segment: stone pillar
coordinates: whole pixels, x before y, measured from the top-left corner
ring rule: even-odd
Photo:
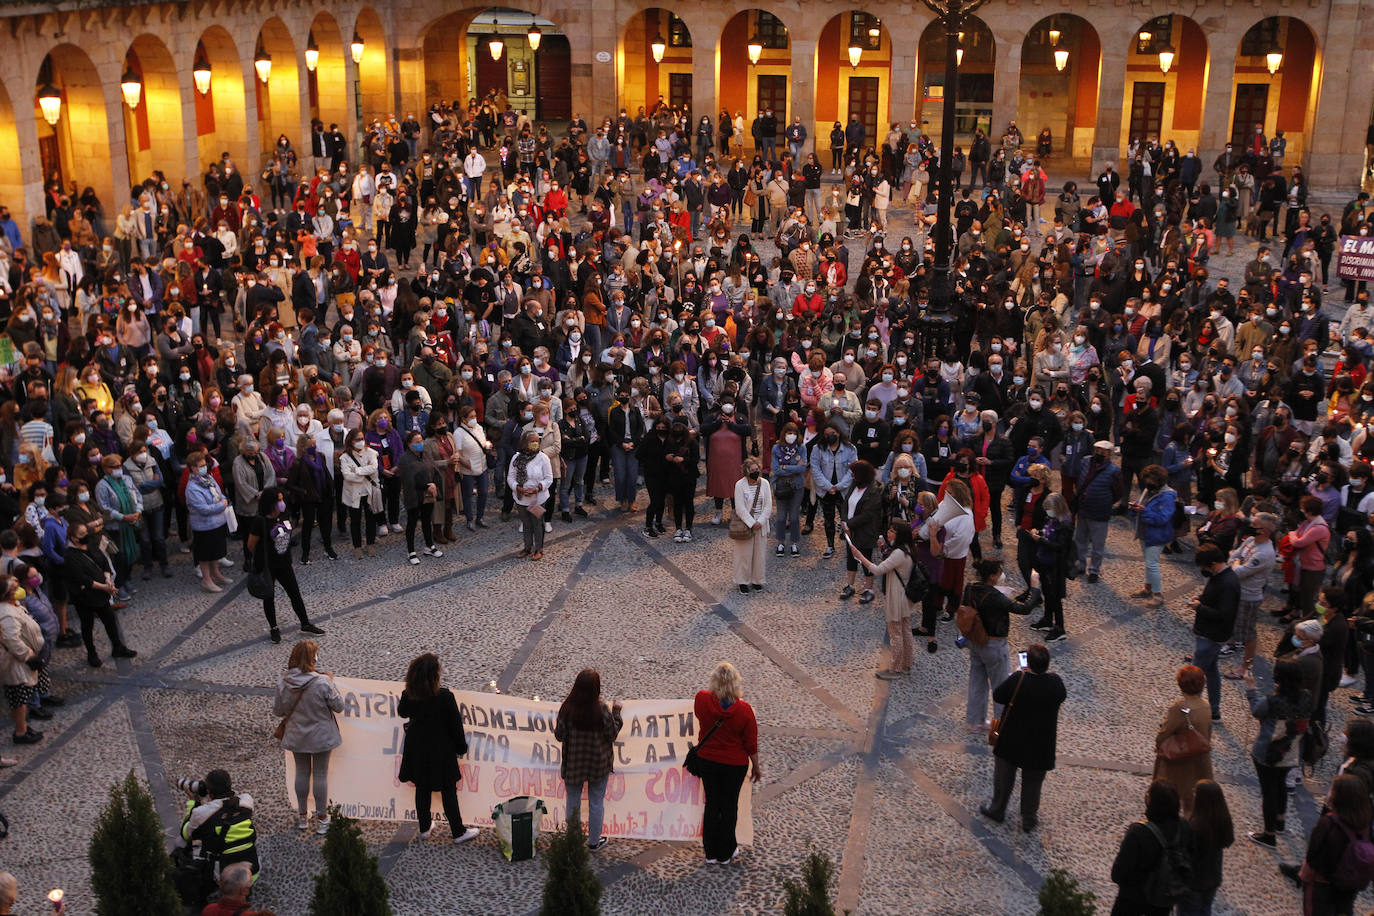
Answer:
[[[892,48],[888,123],[906,124],[916,116],[916,74],[918,42],[905,43],[900,47],[894,42]],[[911,34],[919,36],[921,32],[913,26]]]
[[[424,64],[423,45],[412,47],[398,47],[394,49],[391,59],[393,69],[392,82],[396,89],[396,110],[412,111],[427,127]]]
[[[1019,103],[1022,50],[1025,31],[1003,30],[994,33],[997,41],[996,51],[995,74],[991,123],[988,133],[991,143],[1001,137],[1010,121],[1016,119]],[[1019,125],[1027,142],[1033,145],[1035,133],[1027,126]]]
[[[89,168],[89,172],[93,177],[93,186],[102,201],[123,200],[132,183],[129,173],[128,142],[125,126],[124,104],[118,80],[108,82],[102,87],[105,95],[104,113],[108,131],[109,159],[106,169]],[[88,169],[83,167],[77,153],[76,138],[73,137],[73,164],[77,175],[88,174]],[[91,160],[88,166],[95,166],[95,161]],[[64,105],[64,117],[69,115]]]
[[[1360,4],[1351,0],[1333,0],[1329,14],[1327,35],[1316,38],[1321,52],[1318,58],[1323,68],[1312,132],[1307,142],[1304,169],[1319,185],[1358,188],[1362,180],[1365,161],[1366,115],[1371,109],[1371,99],[1374,95],[1374,74],[1367,65],[1345,66],[1347,62],[1369,60],[1374,41],[1370,22],[1360,22]]]
[[[243,137],[241,143],[244,159],[238,162],[241,173],[247,175],[260,168],[262,163],[260,114],[257,106],[256,74],[251,53],[243,56],[242,61],[241,88],[244,94]],[[217,131],[219,121],[217,116]]]
[[[1097,117],[1092,148],[1091,175],[1096,176],[1107,163],[1120,165],[1122,128],[1126,113],[1124,106],[1127,56],[1127,48],[1121,40],[1104,40],[1101,44],[1101,60],[1098,91]]]
[[[1208,36],[1210,55],[1207,76],[1202,123],[1197,153],[1204,164],[1204,174],[1211,175],[1211,165],[1223,150],[1231,132],[1231,115],[1236,57],[1240,38],[1228,34]]]
[[[192,181],[193,185],[200,187],[199,129],[196,108],[196,90],[190,68],[193,59],[183,55],[182,63],[184,67],[178,67],[176,75],[180,96],[182,135],[182,158],[184,162],[184,177]]]
[[[355,84],[359,77],[359,65],[353,62],[351,55],[346,53],[344,57],[345,89],[347,100],[348,123],[343,131],[349,140],[348,158],[350,162],[362,162],[358,154],[360,139],[358,126],[361,115],[359,94],[355,89]]]
[[[788,113],[775,112],[780,125],[790,124],[793,117],[799,117],[812,136],[818,132],[815,117],[816,50],[818,43],[814,40],[799,40],[793,35],[790,40],[791,50],[791,91]]]
[[[585,39],[572,39],[572,90],[573,108],[591,128],[604,116],[618,111],[618,98],[617,55],[620,31],[624,23],[619,17],[617,6],[597,6],[597,14],[593,15],[589,4],[587,14],[592,20],[583,24]],[[634,10],[627,10],[626,15],[632,14]]]
[[[20,96],[20,103],[13,105],[23,192],[21,201],[11,209],[26,242],[31,240],[32,219],[45,213],[44,177],[38,143],[36,117],[33,104],[21,104],[27,99]]]

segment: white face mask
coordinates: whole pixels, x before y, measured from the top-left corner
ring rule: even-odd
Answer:
[[[906,479],[910,478],[912,472],[910,468],[904,467],[897,468],[897,476],[901,479]]]
[[[787,433],[784,438],[787,444],[791,445],[796,443],[797,439],[797,435],[793,433]]]

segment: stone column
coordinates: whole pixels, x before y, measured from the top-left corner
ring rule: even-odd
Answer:
[[[1121,40],[1103,40],[1101,44],[1101,61],[1098,91],[1097,117],[1092,148],[1091,175],[1096,176],[1108,162],[1120,165],[1122,128],[1126,113],[1124,107],[1127,55],[1127,49]]]
[[[260,116],[257,103],[256,74],[251,53],[242,57],[241,88],[244,94],[243,137],[241,143],[243,154],[243,160],[238,162],[241,173],[250,175],[250,171],[261,167]],[[219,122],[217,113],[217,131]]]
[[[1367,65],[1346,67],[1346,62],[1369,60],[1374,41],[1370,22],[1360,22],[1360,4],[1349,0],[1332,0],[1327,34],[1316,39],[1322,51],[1318,57],[1325,71],[1322,75],[1312,132],[1306,144],[1304,171],[1321,186],[1359,187],[1365,162],[1366,114],[1371,108],[1371,99],[1374,95],[1374,74]]]
[[[1220,35],[1208,35],[1210,55],[1207,76],[1202,123],[1197,153],[1204,165],[1204,174],[1212,174],[1210,166],[1222,151],[1231,134],[1231,114],[1236,58],[1240,37],[1224,33]]]
[[[775,112],[780,125],[790,124],[793,117],[799,117],[813,138],[818,130],[815,118],[816,40],[800,40],[793,36],[790,41],[791,51],[791,82],[788,113]]]
[[[393,70],[392,81],[396,88],[395,94],[397,111],[413,111],[419,120],[428,127],[423,54],[423,45],[412,47],[395,47],[391,60]]]
[[[359,65],[353,62],[351,53],[344,53],[344,70],[347,118],[348,122],[344,128],[344,132],[349,141],[348,158],[350,162],[355,163],[362,161],[358,154],[360,139],[358,128],[361,112],[359,107],[360,95],[355,89],[355,82],[359,77]]]
[[[906,124],[915,117],[916,91],[917,42],[904,43],[900,48],[893,42],[889,96],[889,108],[888,123]],[[921,30],[913,26],[911,34],[919,36]]]
[[[20,164],[23,193],[20,205],[12,208],[16,221],[20,224],[22,235],[26,241],[31,240],[32,219],[45,213],[44,175],[39,150],[34,104],[14,104],[13,108],[18,144],[18,155]]]
[[[1001,137],[1009,121],[1016,119],[1019,105],[1020,75],[1024,31],[1005,30],[995,33],[997,43],[996,50],[995,74],[991,123],[988,133],[991,142]],[[1033,145],[1034,133],[1027,126],[1022,126],[1022,132],[1028,143]]]

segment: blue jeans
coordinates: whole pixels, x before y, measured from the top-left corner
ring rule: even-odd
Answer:
[[[489,480],[490,470],[478,475],[461,475],[463,513],[467,521],[481,520],[484,516],[489,488]]]
[[[575,502],[579,507],[582,503],[584,492],[584,480],[587,461],[587,455],[566,461],[567,467],[560,481],[559,497],[559,505],[561,513],[569,511],[569,498],[570,492],[575,494]]]
[[[626,451],[620,442],[610,445],[610,451],[614,484],[615,498],[618,503],[633,502],[637,491],[637,481],[639,470],[638,461],[633,451]]]
[[[609,774],[596,782],[588,781],[576,783],[565,782],[566,796],[566,805],[565,815],[568,822],[580,816],[583,785],[587,787],[589,810],[589,816],[586,834],[589,845],[593,845],[601,839],[604,814],[604,800]]]
[[[1220,716],[1220,701],[1221,679],[1218,663],[1221,644],[1197,635],[1192,663],[1203,671],[1206,676],[1207,695],[1213,718]]]
[[[1006,637],[989,639],[986,645],[980,647],[971,642],[967,643],[970,663],[966,707],[966,722],[971,725],[988,721],[987,707],[991,691],[1010,675],[1010,665]],[[994,703],[994,716],[1001,716],[1001,709]]]
[[[1213,888],[1206,891],[1190,891],[1177,903],[1176,916],[1211,916],[1213,902],[1217,892],[1218,888]]]
[[[796,546],[800,539],[800,510],[805,491],[801,475],[796,475],[797,481],[793,493],[787,498],[779,497],[776,501],[777,513],[775,519],[775,539],[779,546],[789,543]]]
[[[1164,545],[1142,547],[1145,566],[1145,578],[1146,584],[1154,595],[1159,595],[1162,591],[1162,575],[1160,569],[1160,559],[1162,551]]]

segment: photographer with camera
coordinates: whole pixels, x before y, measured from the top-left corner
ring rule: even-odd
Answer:
[[[229,774],[225,770],[216,769],[209,772],[204,780],[182,779],[176,784],[188,797],[179,835],[187,844],[174,851],[177,885],[184,901],[192,905],[202,905],[222,870],[232,863],[247,863],[255,878],[259,870],[255,828],[252,820],[254,803],[250,794],[233,792]]]

